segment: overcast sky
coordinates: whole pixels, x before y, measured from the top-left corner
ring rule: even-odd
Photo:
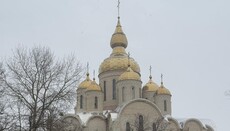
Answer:
[[[132,57],[138,62],[141,68],[142,80],[144,85],[148,81],[149,71],[149,66],[152,65],[153,78],[155,82],[160,83],[160,74],[164,73],[164,84],[172,93],[172,102],[173,116],[177,118],[204,118],[213,120],[217,127],[218,131],[229,131],[230,105],[230,96],[225,96],[225,91],[230,90],[230,23],[230,0],[121,0],[120,10],[121,18],[121,23],[128,39],[129,44],[126,50],[130,52]],[[111,52],[110,43],[111,36],[115,29],[117,21],[117,0],[0,0],[0,60],[4,59],[12,54],[12,49],[16,48],[19,44],[29,47],[36,45],[43,45],[51,48],[55,55],[59,57],[68,55],[71,53],[75,54],[78,60],[84,65],[89,61],[91,75],[94,69],[97,71],[102,61],[109,56]]]

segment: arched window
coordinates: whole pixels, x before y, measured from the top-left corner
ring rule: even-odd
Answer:
[[[132,90],[132,99],[136,98],[135,97],[135,89],[133,85]]]
[[[83,107],[83,96],[81,94],[80,99],[80,109],[84,108]]]
[[[143,123],[143,116],[141,115],[139,115],[139,126],[138,131],[143,131],[144,130]]]
[[[167,111],[167,102],[168,101],[164,100],[164,111]]]
[[[106,101],[106,81],[104,81],[104,86],[103,84],[104,88],[104,101]]]
[[[99,108],[98,107],[98,97],[96,95],[95,100],[95,109]]]
[[[116,80],[114,78],[112,83],[113,85],[112,84],[113,87],[113,99],[116,99]]]
[[[124,87],[122,87],[122,102],[124,102]]]
[[[152,126],[153,130],[153,131],[157,131],[157,128],[155,123],[154,122]]]
[[[126,131],[131,131],[130,124],[128,121],[126,124]]]

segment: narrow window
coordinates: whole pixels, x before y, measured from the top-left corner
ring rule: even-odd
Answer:
[[[138,131],[143,131],[144,127],[143,126],[143,116],[141,114],[139,117],[139,126]]]
[[[136,88],[132,87],[132,99],[135,99],[135,89]]]
[[[154,122],[152,126],[153,130],[153,131],[157,131],[157,128],[155,123]]]
[[[167,111],[167,102],[168,101],[164,100],[164,111]]]
[[[124,102],[124,87],[122,87],[122,102]]]
[[[81,94],[80,99],[80,109],[84,108],[83,107],[83,96]]]
[[[113,85],[112,84],[113,87],[113,99],[116,99],[116,80],[114,78],[112,83]]]
[[[106,81],[104,81],[104,101],[106,101]]]
[[[98,97],[95,97],[95,109],[99,108],[98,107]]]
[[[131,131],[130,124],[128,121],[126,124],[126,131]]]

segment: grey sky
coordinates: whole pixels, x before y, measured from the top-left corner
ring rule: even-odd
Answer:
[[[229,131],[230,103],[230,97],[225,96],[224,92],[229,89],[230,82],[229,78],[230,70],[230,1],[228,0],[121,0],[121,22],[123,29],[127,36],[129,44],[127,49],[139,64],[141,68],[142,80],[144,85],[148,81],[149,71],[149,65],[152,65],[153,79],[159,84],[160,78],[160,74],[164,73],[164,81],[165,85],[172,93],[173,116],[181,118],[189,117],[213,119],[219,131]],[[79,61],[84,64],[89,60],[91,74],[94,69],[98,70],[101,62],[111,54],[110,41],[111,36],[114,31],[117,20],[117,0],[0,0],[0,60],[12,54],[12,50],[20,44],[30,47],[34,45],[44,45],[50,47],[58,57],[74,53]]]

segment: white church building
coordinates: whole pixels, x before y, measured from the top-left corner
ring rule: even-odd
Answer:
[[[85,80],[78,85],[76,90],[77,94],[75,112],[75,114],[70,114],[63,116],[63,120],[71,123],[65,129],[68,131],[214,131],[214,128],[211,122],[207,120],[191,118],[181,119],[174,118],[171,112],[172,108],[171,101],[172,93],[164,85],[162,79],[160,84],[155,83],[150,72],[149,80],[147,83],[143,83],[141,79],[140,68],[137,62],[132,58],[129,55],[126,51],[128,44],[127,38],[124,32],[123,32],[119,16],[118,21],[110,42],[111,49],[111,54],[106,58],[102,62],[99,68],[99,83],[95,82],[95,78],[91,78],[88,71],[85,77]]]

